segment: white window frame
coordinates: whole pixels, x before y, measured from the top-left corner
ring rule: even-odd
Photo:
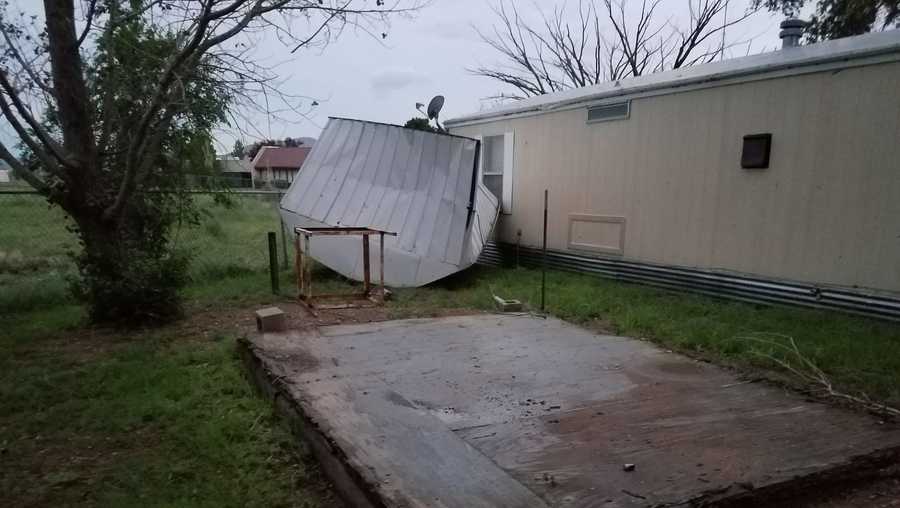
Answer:
[[[481,147],[479,158],[479,181],[483,184],[483,178],[485,175],[492,176],[502,176],[502,195],[500,198],[500,209],[501,213],[508,215],[512,213],[513,209],[513,191],[515,163],[515,140],[514,132],[511,131],[500,134],[484,135],[478,137]],[[495,169],[489,172],[485,172],[484,163],[486,150],[485,139],[489,137],[503,138],[503,160],[502,169],[498,171]]]

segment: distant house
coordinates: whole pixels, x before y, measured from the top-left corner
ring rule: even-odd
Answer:
[[[248,188],[253,186],[253,174],[251,163],[248,159],[239,159],[229,155],[220,157],[219,162],[222,174],[228,185],[232,187],[243,188]]]
[[[0,160],[0,183],[7,183],[11,182],[12,178],[12,172],[10,166],[4,161]]]
[[[252,177],[254,187],[261,188],[287,188],[293,180],[296,174],[302,166],[311,149],[309,146],[289,147],[266,146],[259,149],[251,164],[253,171]]]

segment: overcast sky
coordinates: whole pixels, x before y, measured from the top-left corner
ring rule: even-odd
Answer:
[[[483,109],[491,104],[485,98],[510,90],[489,79],[472,75],[467,68],[499,61],[499,55],[479,39],[474,26],[488,31],[496,20],[488,0],[435,0],[412,19],[394,18],[384,41],[375,41],[369,35],[348,30],[326,48],[299,52],[292,55],[271,37],[258,40],[257,52],[272,63],[279,62],[278,73],[288,79],[283,86],[291,92],[316,98],[319,103],[307,120],[298,115],[286,115],[291,121],[268,119],[263,115],[254,115],[253,127],[243,126],[243,134],[235,129],[224,129],[216,135],[219,145],[217,149],[230,148],[235,137],[243,137],[245,142],[253,141],[252,131],[278,139],[288,136],[317,136],[330,115],[401,124],[418,113],[413,109],[416,102],[426,103],[435,94],[446,95],[443,119]],[[729,31],[728,38],[734,41],[753,39],[750,52],[770,51],[780,46],[777,24],[783,17],[762,11]],[[675,23],[684,18],[687,0],[665,0],[661,15]],[[517,1],[520,11],[534,15],[538,2],[544,10],[564,3],[545,0],[541,2]],[[730,17],[742,14],[750,3],[745,0],[734,0],[730,6]],[[738,57],[747,52],[747,46],[733,49]]]
[[[271,33],[254,35],[254,59],[274,68],[283,81],[281,87],[288,93],[310,97],[307,106],[314,98],[319,103],[306,118],[296,113],[282,113],[280,118],[254,113],[238,128],[223,128],[215,133],[219,153],[229,151],[235,139],[240,137],[247,144],[264,136],[275,138],[307,136],[317,137],[330,116],[340,116],[392,123],[401,123],[418,114],[414,108],[416,102],[427,103],[432,96],[439,94],[447,96],[442,118],[449,118],[488,107],[491,103],[483,99],[510,90],[491,80],[473,75],[466,70],[481,64],[488,65],[500,61],[499,54],[478,39],[474,26],[488,32],[497,19],[489,7],[497,0],[433,0],[412,18],[395,17],[387,29],[387,39],[377,41],[368,34],[349,29],[327,47],[299,51],[293,55]],[[753,40],[749,52],[771,51],[779,46],[777,25],[783,16],[760,12],[728,32],[729,41]],[[663,0],[660,18],[680,25],[685,18],[688,0]],[[515,0],[522,15],[538,17],[537,6],[550,11],[564,1]],[[729,7],[729,18],[741,15],[747,8],[750,0],[733,0]],[[12,2],[29,10],[37,8],[28,0],[15,0]],[[732,56],[740,56],[749,51],[745,45],[732,50]],[[10,140],[8,125],[0,125],[0,137]],[[630,6],[639,5],[636,0],[628,0]],[[570,7],[578,0],[569,0]]]

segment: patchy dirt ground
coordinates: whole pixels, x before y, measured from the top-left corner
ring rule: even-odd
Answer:
[[[390,307],[373,307],[338,309],[325,309],[317,311],[318,316],[313,316],[305,307],[295,302],[286,300],[273,305],[286,312],[288,329],[305,330],[321,326],[341,324],[354,324],[383,321],[395,318]],[[212,308],[201,310],[178,326],[187,336],[204,337],[226,330],[239,332],[245,334],[255,333],[256,327],[254,313],[260,306],[224,310]],[[411,317],[437,317],[472,314],[479,311],[467,309],[444,309],[438,312],[429,312],[425,315]]]
[[[900,476],[889,478],[852,488],[827,498],[806,503],[802,502],[795,506],[799,508],[879,508],[900,507]]]
[[[48,348],[65,353],[66,357],[80,361],[90,361],[124,345],[145,339],[148,334],[163,332],[168,340],[205,341],[214,339],[217,334],[243,335],[256,333],[256,326],[254,312],[264,306],[255,305],[246,307],[224,308],[217,306],[200,307],[190,310],[187,318],[160,329],[144,331],[130,331],[126,333],[116,329],[87,327],[63,332],[34,344],[33,348],[26,348],[26,352],[37,353]],[[390,311],[383,307],[328,310],[319,311],[317,316],[313,316],[300,304],[287,300],[274,304],[286,313],[289,328],[304,330],[327,325],[375,322],[391,319]],[[454,315],[474,312],[451,309],[441,315]]]

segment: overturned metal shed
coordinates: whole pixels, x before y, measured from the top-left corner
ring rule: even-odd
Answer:
[[[384,272],[386,285],[395,286],[419,286],[444,277],[470,266],[476,261],[488,239],[498,214],[499,201],[478,179],[479,141],[465,137],[420,131],[397,126],[342,118],[331,118],[281,203],[281,215],[289,227],[354,226],[396,232],[397,236],[384,238]],[[355,280],[363,280],[363,261],[357,243],[345,237],[323,237],[311,246],[310,256],[332,269]],[[380,246],[374,246],[373,251],[380,252]]]

